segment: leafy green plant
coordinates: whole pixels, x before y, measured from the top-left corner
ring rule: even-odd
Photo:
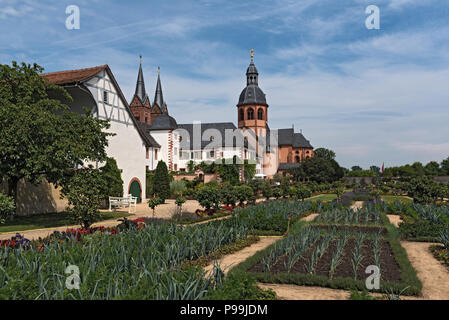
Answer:
[[[121,175],[122,170],[119,169],[116,160],[113,158],[108,157],[104,166],[100,168],[100,171],[103,179],[102,194],[102,200],[106,202],[109,198],[109,196],[118,197],[123,197],[123,181]]]
[[[102,174],[98,169],[94,169],[91,165],[89,167],[75,170],[72,176],[63,185],[61,192],[68,200],[68,205],[66,209],[73,217],[76,222],[82,224],[83,228],[88,228],[95,220],[98,216],[101,203],[103,196],[102,187],[104,183]]]
[[[246,201],[250,200],[254,194],[253,189],[250,187],[246,185],[240,185],[242,186],[238,186],[234,187],[234,191],[241,205]]]
[[[155,216],[155,208],[159,205],[164,203],[162,199],[158,197],[155,197],[148,199],[147,203],[150,208],[152,209],[153,217]]]
[[[201,187],[195,192],[195,198],[203,208],[209,209],[213,206],[217,209],[219,208],[220,198],[220,190],[216,188],[209,186],[206,185]]]
[[[6,223],[5,222],[8,217],[13,215],[15,211],[15,208],[14,199],[5,195],[2,193],[0,193],[0,224]]]
[[[231,185],[227,184],[221,188],[220,193],[220,200],[223,204],[231,206],[235,206],[235,204],[238,199],[238,195],[235,190],[235,188]]]
[[[0,155],[1,162],[0,169],[0,177],[6,181],[8,186],[8,195],[12,197],[17,205],[17,191],[19,180],[24,179],[30,183],[37,184],[46,179],[49,183],[62,184],[67,176],[70,176],[75,166],[81,166],[88,162],[105,161],[107,157],[106,149],[109,137],[115,135],[109,132],[109,122],[93,116],[92,112],[85,109],[85,114],[72,112],[68,106],[73,100],[63,87],[51,83],[41,75],[44,69],[35,63],[31,65],[24,62],[20,64],[14,61],[10,64],[0,64]]]
[[[182,213],[182,205],[186,202],[186,198],[182,197],[183,196],[178,196],[175,201],[176,205],[178,206],[179,212],[180,213]]]
[[[187,188],[185,182],[182,180],[172,180],[174,181],[170,182],[170,190],[171,194],[177,197],[179,196],[183,196],[183,195]]]

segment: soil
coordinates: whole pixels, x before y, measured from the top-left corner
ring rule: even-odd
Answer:
[[[390,246],[388,242],[384,240],[380,240],[381,244],[380,264],[381,270],[381,279],[392,282],[401,282],[400,269],[394,257]],[[340,262],[336,268],[333,277],[336,278],[343,278],[345,277],[354,278],[354,273],[352,263],[352,257],[356,244],[356,240],[352,238],[345,243]],[[370,265],[375,265],[373,245],[373,240],[364,240],[362,251],[362,259],[357,269],[357,279],[362,280],[366,279],[365,269]],[[314,274],[328,277],[329,275],[331,261],[336,250],[338,240],[333,240],[329,245],[321,258],[317,262],[314,270]],[[316,247],[324,240],[320,239],[305,252],[304,254],[292,268],[291,273],[299,273],[306,274],[310,259]],[[287,257],[283,256],[272,266],[271,271],[274,274],[288,272],[283,262],[286,262]],[[264,272],[264,267],[262,263],[258,263],[249,270],[251,272]]]

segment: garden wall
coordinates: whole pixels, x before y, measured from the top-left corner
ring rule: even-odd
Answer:
[[[60,188],[56,188],[45,180],[36,186],[22,180],[18,184],[17,214],[22,216],[45,213],[59,212],[64,211],[67,205],[67,199],[60,199]],[[7,194],[7,182],[0,183],[0,192]]]
[[[371,184],[373,177],[345,177],[343,178],[346,182],[353,183],[360,183],[360,182],[363,178],[367,184]],[[437,176],[432,179],[436,182],[438,182],[449,183],[449,176]]]
[[[198,176],[195,174],[180,174],[178,175],[173,175],[174,180],[182,180],[184,179],[188,181],[192,181]]]
[[[352,184],[353,183],[360,183],[364,178],[364,180],[367,184],[371,184],[372,182],[373,177],[344,177],[343,179],[347,182]]]
[[[449,176],[437,176],[439,177],[434,177],[434,180],[437,182],[449,183]]]

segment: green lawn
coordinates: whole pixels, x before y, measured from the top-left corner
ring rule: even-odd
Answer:
[[[335,194],[323,194],[315,196],[314,196],[310,198],[306,199],[308,200],[315,201],[321,200],[322,201],[331,201],[337,198],[337,195]]]
[[[407,197],[403,196],[384,195],[383,195],[382,194],[382,198],[385,202],[390,203],[395,202],[397,200],[404,202],[410,203],[414,201],[413,200]]]
[[[31,216],[21,217],[15,217],[13,221],[8,221],[4,224],[0,226],[0,233],[1,233],[30,230],[36,229],[76,225],[71,219],[71,217],[68,213],[62,212],[60,213],[54,213],[40,214]],[[116,218],[116,219],[129,216],[133,214],[122,212],[102,212],[96,220],[98,222],[110,219]]]

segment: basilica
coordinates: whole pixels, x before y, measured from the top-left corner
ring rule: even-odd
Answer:
[[[276,172],[286,170],[302,160],[313,156],[313,148],[309,141],[300,133],[295,133],[293,128],[270,130],[268,123],[268,113],[269,107],[265,94],[259,86],[259,74],[254,62],[253,49],[250,63],[246,71],[246,86],[240,94],[236,106],[237,125],[231,122],[198,123],[200,141],[195,145],[193,141],[195,124],[178,123],[175,119],[174,115],[170,115],[163,94],[159,67],[154,98],[152,104],[146,91],[142,66],[142,58],[140,61],[135,92],[130,102],[130,110],[149,140],[155,141],[159,147],[156,152],[160,155],[158,159],[165,161],[171,171],[186,171],[189,162],[215,161],[223,159],[231,159],[235,156],[242,160],[247,160],[256,164],[256,174],[261,177],[272,177]],[[227,130],[237,137],[242,136],[244,143],[236,143],[236,139],[225,140]],[[263,148],[257,143],[264,140]],[[248,137],[252,138],[253,143],[248,142]],[[183,140],[183,131],[187,138]],[[216,143],[212,143],[216,140],[220,140]]]
[[[146,90],[141,57],[138,72],[135,92],[129,102],[124,95],[109,66],[105,65],[82,69],[61,71],[42,74],[43,78],[66,89],[73,99],[68,104],[72,111],[83,113],[86,107],[96,118],[108,120],[110,124],[109,130],[115,134],[108,139],[107,154],[115,159],[122,172],[124,194],[133,194],[140,201],[145,198],[146,182],[146,172],[154,170],[161,159],[166,163],[170,171],[186,172],[190,163],[210,162],[234,159],[245,160],[256,165],[256,176],[270,178],[275,174],[295,166],[302,160],[313,156],[313,148],[309,141],[300,133],[294,132],[294,128],[276,129],[269,129],[269,107],[266,96],[259,86],[259,75],[251,51],[251,60],[246,72],[246,85],[236,100],[235,112],[237,122],[192,123],[182,123],[170,114],[163,93],[160,69],[158,72],[154,96],[152,102]],[[95,163],[97,167],[103,164]]]

